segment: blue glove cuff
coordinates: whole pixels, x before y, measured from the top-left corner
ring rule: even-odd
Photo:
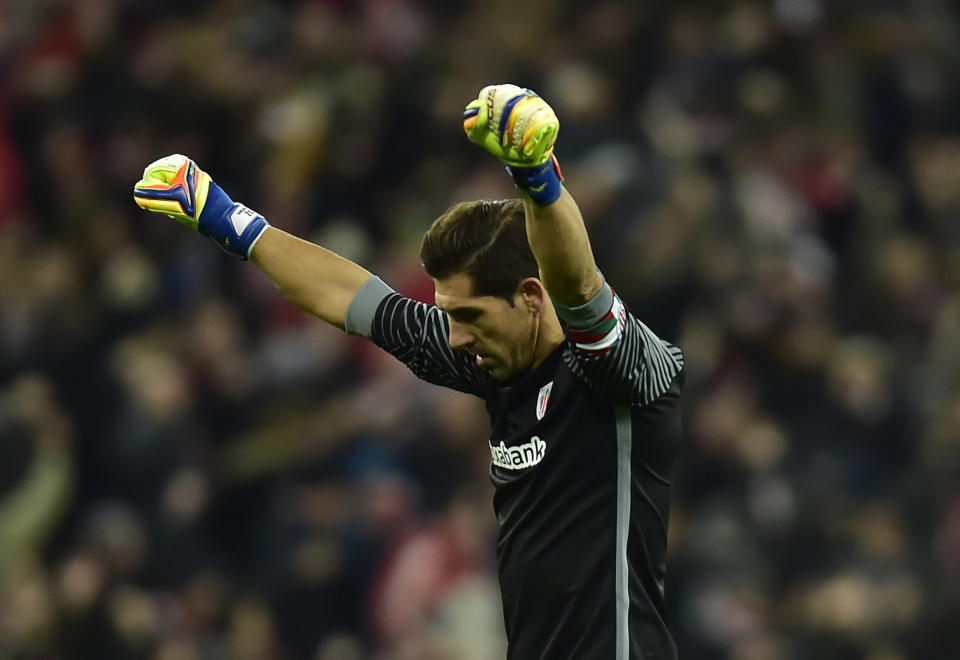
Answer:
[[[225,192],[215,183],[211,181],[204,208],[198,220],[198,229],[200,233],[209,237],[224,250],[247,260],[256,242],[269,225],[263,216],[241,204],[233,202]]]
[[[538,166],[529,168],[507,165],[506,168],[512,177],[515,185],[522,193],[538,206],[546,206],[556,201],[561,196],[563,177],[555,156],[552,153],[550,159]]]

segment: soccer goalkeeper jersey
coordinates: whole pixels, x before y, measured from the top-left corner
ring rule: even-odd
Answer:
[[[510,660],[676,659],[676,648],[665,621],[664,583],[671,471],[680,438],[679,393],[683,378],[681,350],[658,338],[628,311],[608,285],[591,301],[577,308],[556,308],[566,327],[566,340],[538,366],[505,385],[492,379],[469,352],[448,346],[449,319],[439,308],[401,296],[374,277],[359,291],[348,312],[347,331],[367,337],[405,363],[421,379],[483,397],[491,419],[490,476],[495,487],[494,507],[499,523],[497,558]]]

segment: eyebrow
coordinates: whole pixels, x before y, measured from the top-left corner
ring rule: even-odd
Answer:
[[[450,315],[471,314],[480,314],[484,310],[480,307],[469,305],[456,306],[451,308],[445,308],[438,304],[437,307],[442,311]]]

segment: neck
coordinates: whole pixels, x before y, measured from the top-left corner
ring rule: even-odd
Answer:
[[[537,330],[532,367],[536,368],[564,341],[565,337],[561,324],[552,305],[548,300],[542,309],[540,321]]]

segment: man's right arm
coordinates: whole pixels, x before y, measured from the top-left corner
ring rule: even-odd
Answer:
[[[346,329],[347,313],[357,294],[371,278],[372,274],[357,264],[321,246],[306,241],[274,227],[267,227],[251,251],[250,258],[271,280],[283,296],[305,311],[342,329]]]
[[[484,391],[487,375],[468,353],[451,348],[447,339],[449,332],[447,317],[437,307],[407,298],[393,291],[381,280],[353,262],[331,251],[269,226],[250,252],[250,259],[271,279],[282,295],[302,309],[348,332],[366,337],[408,366],[419,378],[435,384],[478,395]]]
[[[370,273],[358,265],[322,247],[303,240],[271,226],[262,215],[234,201],[192,160],[181,154],[172,154],[149,164],[134,188],[134,200],[141,208],[166,215],[208,237],[226,251],[245,259],[251,259],[272,281],[284,296],[302,309],[340,328],[349,330],[348,313],[351,303],[372,277]],[[371,296],[364,296],[368,303]]]
[[[141,208],[164,214],[210,238],[228,252],[252,261],[266,274],[285,297],[302,309],[350,333],[368,338],[406,364],[418,377],[433,383],[477,394],[483,393],[489,377],[466,351],[452,349],[449,344],[449,319],[437,307],[403,297],[359,265],[331,251],[270,226],[264,217],[243,205],[235,202],[202,170],[186,156],[175,154],[159,159],[146,167],[142,179],[134,186],[134,199]]]

